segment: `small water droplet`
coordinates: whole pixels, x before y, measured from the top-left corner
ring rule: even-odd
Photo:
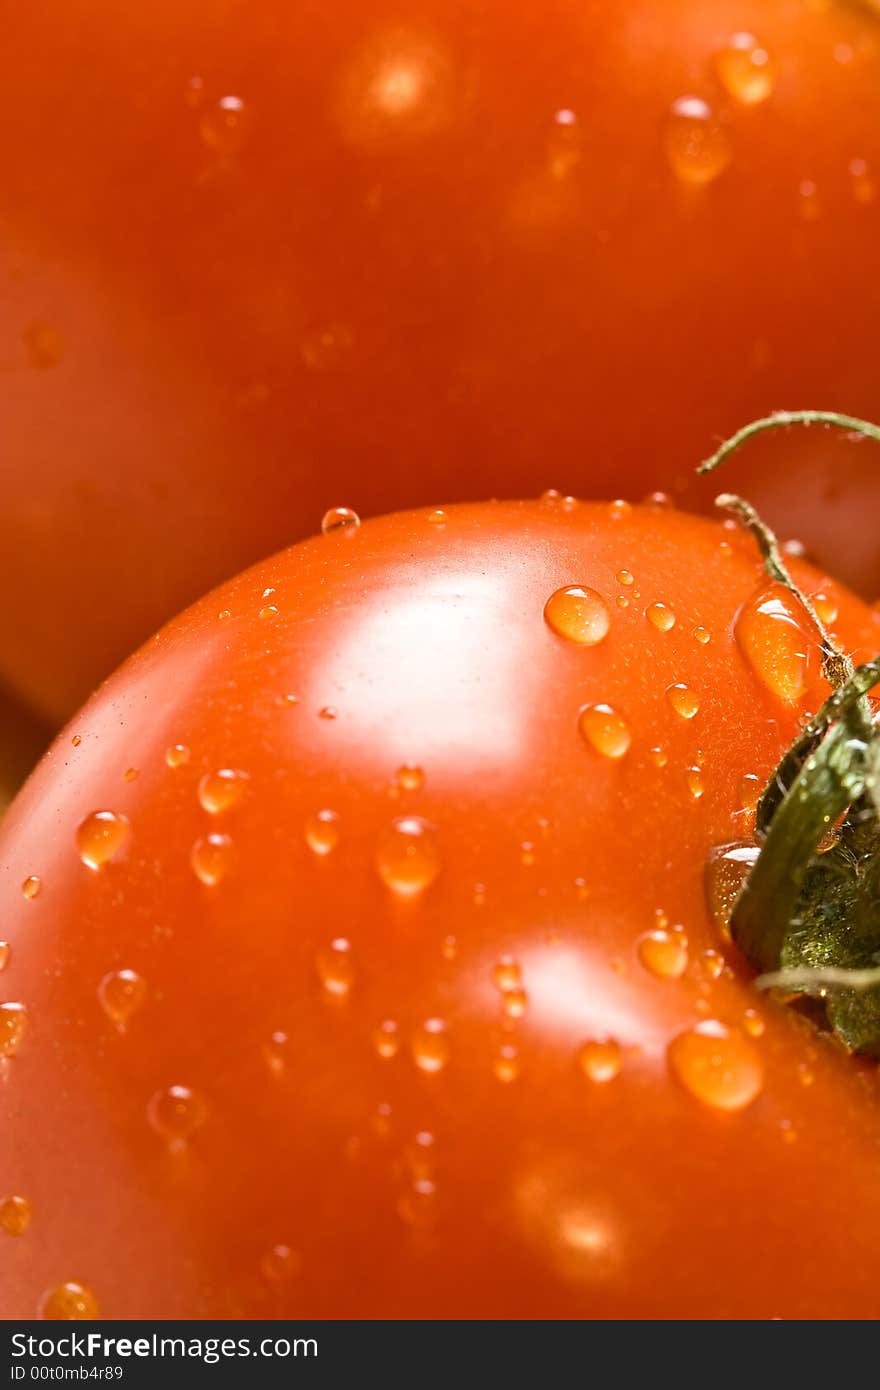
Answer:
[[[350,942],[345,937],[337,937],[330,942],[329,946],[322,949],[317,953],[316,960],[317,973],[323,988],[330,994],[340,998],[348,995],[354,983],[355,977],[355,967],[354,958]]]
[[[5,971],[10,959],[10,947],[8,942],[4,941],[0,941],[0,972]]]
[[[165,755],[165,760],[168,767],[175,770],[186,765],[190,761],[191,751],[189,747],[183,744],[175,744],[167,749]]]
[[[457,955],[457,938],[453,935],[447,935],[441,944],[441,953],[444,959],[448,961],[454,960]]]
[[[852,181],[852,193],[855,201],[862,205],[868,205],[875,201],[877,194],[877,185],[866,161],[861,158],[855,158],[848,164],[848,171]]]
[[[674,711],[683,719],[692,719],[698,711],[700,706],[700,700],[698,695],[684,683],[677,683],[668,687],[666,691],[667,698]]]
[[[528,994],[521,988],[510,988],[502,991],[502,1006],[505,1016],[510,1019],[519,1019],[525,1016],[528,1006]]]
[[[330,853],[337,847],[340,837],[340,818],[334,810],[322,809],[310,816],[305,824],[305,837],[308,847],[317,855],[324,856]]]
[[[838,617],[838,604],[834,598],[825,592],[820,592],[812,596],[813,606],[821,622],[829,626],[835,623]]]
[[[230,810],[239,803],[247,790],[248,774],[239,770],[225,768],[213,773],[207,773],[201,778],[198,788],[198,799],[203,809],[211,815],[217,815]]]
[[[762,791],[762,783],[760,778],[754,774],[745,774],[741,779],[739,785],[739,809],[744,812],[754,812],[758,805]]]
[[[448,519],[447,513],[442,509],[437,508],[427,514],[427,520],[430,524],[439,527],[445,526]]]
[[[733,35],[725,46],[716,56],[716,69],[722,83],[730,95],[745,105],[756,105],[766,100],[773,90],[775,78],[774,65],[768,52],[752,34],[740,32]]]
[[[731,915],[738,896],[758,856],[759,847],[753,843],[742,841],[719,846],[710,852],[706,866],[706,890],[709,907],[713,920],[725,935],[729,935]]]
[[[678,979],[684,974],[688,964],[688,942],[682,933],[658,928],[644,934],[637,943],[637,952],[640,961],[649,972],[658,978],[671,979]]]
[[[686,769],[685,777],[686,783],[691,799],[698,800],[703,796],[705,789],[705,783],[703,771],[699,766],[693,766]]]
[[[416,765],[408,763],[398,767],[395,776],[395,784],[399,790],[413,792],[421,790],[425,782],[425,774],[422,768]]]
[[[624,756],[630,747],[631,739],[630,731],[623,717],[610,706],[604,703],[584,705],[579,714],[578,725],[581,737],[599,753],[607,758],[618,759]]]
[[[233,855],[233,842],[227,834],[212,833],[195,841],[191,853],[191,865],[197,877],[207,886],[212,887],[217,885],[225,878],[231,867]]]
[[[41,370],[54,368],[60,364],[64,355],[64,342],[58,329],[50,323],[41,321],[30,323],[25,329],[23,335],[24,346],[31,366]]]
[[[577,1064],[584,1077],[593,1083],[604,1084],[610,1082],[620,1074],[622,1063],[622,1055],[620,1046],[614,1039],[601,1040],[592,1040],[583,1044],[577,1053]]]
[[[130,1019],[145,1001],[147,990],[145,981],[136,971],[129,969],[121,969],[108,972],[102,979],[98,988],[98,995],[100,1004],[109,1019],[117,1025],[120,1029],[124,1029]]]
[[[399,1027],[396,1021],[388,1019],[379,1024],[373,1035],[374,1046],[379,1056],[386,1059],[394,1058],[398,1053],[400,1045]]]
[[[698,625],[693,631],[693,636],[700,644],[705,645],[711,640],[711,635],[707,629]]]
[[[494,967],[492,972],[493,980],[497,988],[503,991],[519,989],[522,982],[520,965],[512,956],[506,955],[500,958]]]
[[[649,754],[655,765],[659,768],[663,768],[667,766],[668,762],[668,752],[663,746],[656,746],[649,749]]]
[[[588,587],[571,586],[555,591],[547,601],[544,608],[544,617],[548,626],[558,635],[575,644],[589,646],[597,645],[606,638],[610,625],[610,612],[605,600],[594,590]]]
[[[71,738],[71,742],[72,746],[76,748],[80,746],[82,742],[81,736],[77,734]]]
[[[671,1073],[693,1096],[708,1106],[727,1111],[737,1111],[751,1104],[759,1094],[763,1085],[763,1068],[760,1056],[751,1040],[714,1020],[706,1020],[676,1036],[669,1045],[667,1055]]]
[[[416,1226],[428,1225],[434,1219],[434,1206],[436,1199],[436,1184],[431,1178],[416,1178],[405,1192],[401,1195],[397,1202],[397,1213],[407,1225]]]
[[[432,1018],[427,1020],[417,1029],[412,1041],[411,1048],[413,1059],[420,1069],[428,1073],[436,1073],[442,1070],[448,1062],[450,1053],[447,1025],[444,1020],[437,1018]]]
[[[236,155],[244,148],[251,134],[253,123],[253,116],[249,106],[237,95],[228,95],[221,98],[201,116],[199,128],[202,139],[208,147],[225,156]]]
[[[218,612],[218,620],[223,621],[227,621],[231,619],[232,615],[230,609],[223,609]]]
[[[536,854],[534,842],[529,841],[523,841],[520,846],[520,860],[524,867],[533,867],[536,862]]]
[[[812,179],[802,180],[799,186],[799,211],[803,220],[807,222],[816,222],[821,214],[821,204],[819,199],[817,185]]]
[[[28,1012],[26,1006],[19,1002],[7,1002],[0,1004],[0,1058],[8,1058],[14,1056],[17,1052],[28,1025]]]
[[[352,509],[345,507],[330,508],[324,515],[321,524],[321,531],[324,536],[340,534],[351,536],[357,531],[360,525],[360,518]]]
[[[562,500],[562,493],[557,489],[551,488],[545,490],[541,495],[539,500],[543,505],[550,506],[556,506],[560,504]]]
[[[734,630],[739,647],[754,673],[768,691],[784,703],[792,705],[801,701],[814,678],[818,656],[818,642],[806,629],[806,618],[796,600],[780,585],[774,584],[762,590],[746,603],[737,616]]]
[[[260,1272],[264,1279],[271,1283],[276,1284],[289,1281],[301,1272],[302,1262],[299,1254],[286,1244],[276,1244],[263,1256],[260,1262]]]
[[[128,820],[124,815],[110,811],[99,811],[90,814],[79,825],[76,832],[76,844],[81,861],[92,871],[98,871],[121,852],[129,838],[131,828]]]
[[[634,577],[630,571],[623,569],[616,573],[617,582],[624,587],[629,587],[633,585],[634,581]]]
[[[277,1077],[282,1076],[286,1071],[291,1052],[289,1035],[283,1030],[274,1030],[271,1035],[263,1050],[266,1063],[270,1071]]]
[[[520,1071],[520,1060],[517,1048],[511,1044],[502,1044],[499,1049],[494,1061],[493,1070],[497,1079],[503,1083],[510,1083],[518,1078]]]
[[[727,167],[731,159],[732,151],[728,134],[707,103],[696,96],[684,96],[674,101],[668,115],[664,132],[665,155],[673,172],[683,183],[704,184],[714,181]]]
[[[658,631],[665,632],[670,630],[674,627],[676,620],[674,612],[665,604],[657,602],[651,604],[646,610],[645,615],[649,621]]]
[[[30,875],[23,881],[21,890],[24,897],[28,900],[32,900],[39,894],[42,885],[41,880],[38,876]]]
[[[744,1013],[743,1018],[743,1029],[751,1036],[757,1038],[764,1034],[766,1026],[763,1019],[757,1011],[753,1008],[747,1008]]]
[[[193,76],[187,80],[184,90],[184,104],[191,109],[196,109],[200,105],[204,95],[204,80],[199,76]]]
[[[123,774],[123,780],[127,783],[133,782],[139,775],[139,769],[132,767],[128,767]]]
[[[615,499],[609,504],[608,511],[609,516],[612,521],[621,521],[628,518],[632,511],[632,505],[629,501],[622,499]]]
[[[333,706],[327,705],[318,710],[318,717],[323,720],[328,721],[332,721],[336,719],[338,715],[337,709]]]
[[[156,1091],[148,1104],[148,1116],[150,1124],[162,1136],[172,1142],[185,1141],[203,1125],[207,1117],[207,1107],[203,1098],[188,1086],[178,1084]]]
[[[31,1216],[31,1205],[25,1197],[18,1195],[12,1195],[0,1200],[0,1227],[8,1235],[18,1237],[24,1234],[30,1224]]]
[[[616,602],[617,606],[621,609],[625,609],[629,607],[629,600],[627,596],[623,594],[617,595]]]
[[[273,604],[269,604],[260,608],[259,613],[259,618],[265,622],[271,621],[279,616],[279,610],[277,606]]]
[[[380,876],[387,886],[398,895],[408,897],[419,894],[429,887],[437,876],[440,867],[434,829],[422,818],[409,816],[396,819],[381,835],[377,849],[376,864]]]
[[[86,1286],[74,1281],[69,1281],[58,1286],[45,1296],[41,1309],[41,1317],[47,1320],[93,1320],[99,1316],[98,1304],[94,1294]]]
[[[720,978],[724,971],[725,963],[723,956],[711,948],[702,952],[700,959],[700,964],[705,977],[712,982]]]

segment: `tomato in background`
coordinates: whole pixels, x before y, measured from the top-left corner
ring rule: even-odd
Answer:
[[[315,530],[326,506],[348,504],[363,514],[472,497],[537,495],[548,486],[579,494],[638,497],[660,488],[698,497],[688,473],[721,434],[772,408],[814,406],[878,415],[875,333],[880,303],[880,24],[864,7],[804,0],[550,0],[512,7],[506,0],[348,0],[292,6],[284,0],[183,0],[79,6],[55,1],[9,15],[0,62],[0,114],[7,133],[3,188],[4,275],[0,548],[0,673],[53,719],[66,715],[111,667],[172,612],[252,560]],[[756,450],[724,478],[872,598],[880,585],[876,537],[862,522],[880,503],[880,470],[872,450],[817,434]]]
[[[749,537],[670,511],[548,502],[403,513],[319,537],[263,563],[203,600],[145,646],[68,726],[0,827],[0,904],[9,957],[2,980],[1,1297],[6,1316],[205,1317],[877,1317],[880,1294],[877,1073],[756,990],[705,909],[704,866],[711,847],[747,835],[754,794],[820,694],[816,643],[786,598],[755,604],[768,585]],[[803,564],[796,573],[848,650],[877,651],[880,616]]]

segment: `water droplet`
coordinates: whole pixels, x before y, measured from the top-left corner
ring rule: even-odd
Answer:
[[[148,1105],[148,1116],[150,1124],[163,1137],[173,1142],[186,1141],[207,1119],[207,1107],[202,1097],[188,1086],[176,1084],[155,1092]]]
[[[289,1246],[285,1244],[276,1244],[263,1256],[260,1262],[260,1271],[264,1279],[272,1283],[280,1283],[285,1282],[297,1276],[301,1272],[302,1264],[300,1256]]]
[[[23,335],[25,349],[31,366],[41,370],[54,368],[60,364],[64,355],[64,342],[58,329],[48,322],[37,321],[30,324],[25,328]]]
[[[637,943],[637,952],[640,961],[649,972],[658,978],[677,979],[683,975],[688,965],[688,942],[682,933],[659,928],[644,934]]]
[[[803,220],[807,222],[815,222],[821,216],[821,204],[819,199],[817,186],[813,180],[806,179],[799,184],[799,211]]]
[[[360,525],[360,518],[352,509],[345,507],[336,507],[328,510],[323,516],[321,524],[321,531],[324,536],[343,534],[351,536],[357,531]]]
[[[289,1036],[284,1030],[274,1030],[264,1048],[264,1056],[270,1071],[276,1076],[282,1076],[286,1071],[290,1054],[290,1041]]]
[[[634,582],[634,577],[630,571],[623,569],[617,572],[616,577],[617,581],[621,586],[626,587],[632,586]]]
[[[706,102],[696,96],[684,96],[673,102],[666,123],[664,134],[665,154],[673,172],[683,183],[706,184],[716,179],[728,166],[732,153],[728,134]]]
[[[318,976],[323,987],[329,993],[340,998],[346,996],[351,990],[355,977],[355,967],[351,944],[346,938],[338,937],[330,942],[329,946],[320,950],[316,957],[316,965]]]
[[[223,609],[218,612],[218,620],[223,621],[227,621],[231,619],[231,611],[227,609]]]
[[[124,815],[110,811],[98,811],[87,816],[79,825],[76,832],[76,844],[81,861],[92,871],[98,871],[123,849],[129,837],[131,828],[128,820]]]
[[[416,1178],[406,1192],[399,1197],[397,1204],[397,1213],[407,1225],[418,1226],[429,1224],[433,1220],[436,1197],[436,1184],[431,1178]]]
[[[706,891],[712,919],[725,935],[729,934],[731,916],[738,896],[758,856],[759,847],[753,843],[743,841],[720,846],[711,851],[706,864]]]
[[[584,1077],[592,1082],[602,1084],[609,1082],[617,1077],[621,1071],[622,1061],[621,1048],[616,1041],[610,1039],[602,1041],[594,1040],[584,1043],[577,1053],[577,1064]]]
[[[299,698],[294,694],[288,692],[277,697],[276,704],[284,708],[296,706],[299,702]]]
[[[649,621],[658,631],[665,632],[671,630],[676,620],[674,612],[665,604],[657,602],[650,605],[646,610],[645,615]]]
[[[340,837],[340,818],[334,810],[322,809],[310,816],[305,824],[305,837],[307,845],[316,855],[323,856],[329,854],[337,847]]]
[[[594,590],[587,587],[572,586],[556,590],[547,601],[544,608],[544,618],[551,630],[567,640],[580,645],[593,646],[604,640],[610,628],[610,612],[604,599]]]
[[[9,943],[0,940],[0,972],[5,970],[9,962],[10,956],[10,948]]]
[[[667,688],[666,695],[672,707],[679,716],[684,719],[692,719],[698,711],[700,706],[700,700],[698,695],[684,683],[676,683]]]
[[[26,1006],[19,1002],[7,1002],[0,1004],[0,1058],[9,1058],[15,1055],[19,1047],[28,1025],[28,1014]]]
[[[629,607],[629,600],[626,595],[622,594],[617,596],[616,601],[617,606],[621,609],[625,609]]]
[[[441,944],[441,953],[444,959],[448,961],[454,960],[457,955],[457,938],[453,935],[447,935]]]
[[[533,867],[536,860],[535,844],[530,841],[523,841],[520,846],[520,860],[524,867]]]
[[[41,1317],[48,1320],[93,1320],[99,1316],[98,1304],[94,1294],[85,1286],[71,1280],[60,1285],[48,1293],[44,1298],[41,1309]]]
[[[757,1038],[764,1034],[766,1026],[763,1019],[757,1011],[753,1008],[747,1008],[744,1013],[743,1018],[743,1029],[751,1036]]]
[[[503,991],[518,989],[521,987],[521,968],[518,962],[511,956],[505,956],[501,957],[494,967],[492,973],[495,986]]]
[[[835,623],[838,617],[838,604],[835,599],[826,593],[820,592],[812,596],[813,606],[821,622],[829,626]]]
[[[520,1060],[517,1048],[510,1044],[502,1044],[499,1049],[494,1061],[493,1068],[494,1074],[498,1080],[504,1083],[510,1083],[518,1078],[520,1071]]]
[[[693,631],[693,636],[700,644],[705,645],[711,640],[711,635],[707,629],[698,625]]]
[[[233,842],[227,834],[212,833],[195,841],[191,853],[191,865],[197,877],[207,886],[212,887],[217,885],[225,878],[231,867],[233,855]]]
[[[427,518],[429,524],[440,527],[444,526],[448,520],[448,514],[443,510],[438,508],[428,513]]]
[[[404,1160],[411,1173],[415,1177],[430,1177],[434,1170],[436,1143],[435,1136],[429,1131],[424,1130],[418,1132],[410,1143],[406,1145],[404,1152]]]
[[[323,720],[328,721],[336,720],[338,713],[337,709],[333,706],[327,705],[318,710],[318,717]]]
[[[342,322],[332,322],[315,327],[304,336],[300,344],[300,354],[304,363],[309,369],[319,371],[333,371],[344,366],[354,346],[354,335],[350,325]]]
[[[398,1022],[389,1019],[380,1023],[374,1032],[373,1039],[376,1050],[380,1057],[387,1059],[394,1058],[398,1054],[400,1043]]]
[[[39,876],[31,875],[26,878],[22,884],[22,894],[28,900],[32,900],[39,894],[42,885]]]
[[[857,157],[849,162],[848,171],[852,180],[852,193],[856,202],[863,205],[867,205],[875,201],[877,194],[877,187],[866,160]]]
[[[621,521],[629,517],[632,511],[632,504],[624,499],[616,499],[609,503],[608,512],[609,516],[612,521]]]
[[[808,632],[806,625],[807,620],[796,600],[780,585],[773,584],[764,589],[745,604],[737,616],[734,630],[739,647],[757,677],[768,691],[784,703],[792,705],[801,701],[813,680],[818,653],[818,643]]]
[[[425,774],[422,768],[416,765],[408,763],[398,767],[395,776],[395,783],[399,790],[415,792],[421,790],[425,781]]]
[[[751,1040],[714,1020],[706,1020],[675,1037],[669,1045],[667,1056],[670,1069],[675,1078],[695,1097],[708,1106],[728,1111],[737,1111],[751,1104],[760,1093],[763,1083],[763,1068],[760,1056]]]
[[[607,704],[590,704],[583,707],[579,714],[578,726],[581,735],[599,754],[612,759],[618,759],[624,756],[630,747],[631,737],[630,731],[623,717]]]
[[[518,988],[513,988],[502,991],[502,1008],[506,1017],[512,1019],[519,1019],[525,1016],[528,1006],[528,996],[525,990]]]
[[[123,780],[127,783],[133,782],[139,775],[139,769],[132,767],[128,767],[123,774]]]
[[[685,778],[689,793],[693,800],[698,800],[703,796],[705,789],[704,775],[700,766],[693,766],[686,769]]]
[[[739,809],[745,812],[755,812],[762,793],[762,783],[760,778],[753,774],[746,774],[741,779],[739,785]]]
[[[724,971],[725,963],[723,956],[715,950],[709,949],[703,952],[700,958],[700,963],[704,974],[708,980],[714,981],[720,978]]]
[[[411,1047],[413,1059],[418,1067],[425,1072],[434,1073],[441,1071],[446,1065],[449,1059],[449,1044],[447,1026],[444,1020],[437,1018],[432,1018],[425,1021],[417,1030],[413,1038]]]
[[[204,95],[204,80],[199,76],[193,76],[187,80],[184,91],[184,104],[191,109],[195,109],[200,105]]]
[[[31,1207],[27,1199],[19,1195],[13,1195],[0,1200],[0,1227],[6,1234],[17,1237],[23,1235],[29,1226],[31,1218]]]
[[[253,115],[246,103],[238,96],[228,95],[221,98],[203,114],[199,126],[202,139],[207,146],[224,156],[239,154],[249,139],[253,124]]]
[[[727,44],[716,56],[716,68],[720,79],[729,94],[745,105],[756,105],[766,100],[772,92],[775,78],[774,65],[769,54],[752,34],[741,32],[733,35]]]
[[[260,607],[259,614],[259,618],[263,621],[271,621],[279,616],[279,608],[275,605],[271,604]]]
[[[240,802],[247,788],[248,774],[238,770],[225,768],[213,773],[207,773],[201,778],[198,788],[198,799],[203,809],[210,814],[215,815],[228,811]]]
[[[664,768],[668,763],[668,751],[662,746],[651,747],[649,751],[650,758],[658,768]]]
[[[433,883],[439,871],[439,862],[434,829],[419,817],[404,817],[396,819],[383,833],[378,844],[376,863],[380,877],[390,889],[399,895],[408,897],[421,893]]]
[[[79,747],[82,742],[81,736],[77,734],[71,738],[71,743],[73,747]]]
[[[551,488],[545,490],[541,495],[539,501],[546,506],[556,506],[561,503],[562,495],[559,489]]]
[[[145,981],[136,971],[129,969],[121,969],[108,972],[102,979],[98,988],[99,1001],[108,1018],[123,1030],[129,1020],[145,1001],[147,989]]]
[[[175,744],[167,749],[165,755],[165,760],[168,767],[175,770],[186,765],[190,761],[191,753],[190,748],[183,744]]]

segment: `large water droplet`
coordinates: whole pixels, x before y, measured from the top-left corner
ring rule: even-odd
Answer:
[[[99,1316],[99,1307],[94,1294],[85,1286],[73,1280],[59,1285],[45,1296],[41,1309],[41,1317],[48,1320],[93,1320]]]
[[[616,759],[623,757],[630,747],[631,739],[630,731],[623,717],[609,705],[602,703],[585,705],[579,713],[578,725],[582,738],[599,753],[607,758]]]
[[[90,870],[97,871],[122,851],[129,837],[131,828],[128,820],[124,815],[110,811],[99,811],[90,814],[79,825],[76,832],[76,843],[80,859]]]
[[[318,951],[316,958],[316,969],[323,988],[329,993],[337,997],[344,997],[350,992],[355,978],[355,963],[350,942],[346,938],[337,937],[326,947]]]
[[[447,1026],[444,1020],[437,1018],[432,1018],[425,1021],[415,1032],[411,1046],[413,1060],[422,1071],[434,1073],[441,1071],[447,1065],[450,1051]]]
[[[207,1116],[207,1107],[203,1098],[188,1086],[177,1084],[155,1092],[148,1105],[148,1117],[151,1125],[160,1135],[171,1141],[184,1141],[203,1125]]]
[[[728,166],[732,152],[728,134],[706,102],[696,96],[684,96],[674,101],[668,115],[664,132],[664,146],[667,159],[674,174],[683,182],[695,184],[706,184],[716,179]]]
[[[683,933],[659,928],[644,934],[638,941],[637,950],[640,961],[650,973],[659,978],[677,979],[684,975],[688,962],[688,946],[686,938]]]
[[[0,1004],[0,1058],[8,1058],[14,1056],[18,1050],[27,1028],[29,1019],[26,1006],[19,1002],[7,1002]]]
[[[792,705],[802,700],[814,677],[819,656],[817,639],[808,630],[806,616],[795,598],[782,585],[774,584],[764,589],[747,602],[740,611],[735,622],[735,635],[741,651],[757,677],[768,691],[784,703]]]
[[[577,1053],[577,1064],[584,1077],[593,1083],[604,1084],[616,1078],[621,1071],[622,1057],[620,1046],[614,1039],[592,1040],[583,1044]]]
[[[195,841],[191,853],[191,865],[197,877],[207,886],[216,886],[225,878],[231,868],[233,856],[233,842],[228,835],[220,833],[212,833]]]
[[[329,809],[323,809],[316,812],[307,819],[305,827],[305,837],[307,845],[316,855],[323,856],[328,855],[337,847],[340,837],[340,821],[337,813]]]
[[[38,876],[30,875],[22,882],[22,894],[28,900],[32,900],[39,894],[41,887],[41,880]]]
[[[215,815],[228,811],[239,803],[247,790],[248,774],[239,770],[225,768],[215,772],[206,774],[201,778],[198,788],[198,798],[203,809],[210,814]]]
[[[552,631],[575,644],[593,646],[604,640],[610,628],[610,612],[604,599],[594,590],[587,587],[571,586],[555,591],[547,601],[544,608],[545,621]]]
[[[0,1227],[6,1234],[17,1237],[23,1235],[27,1229],[31,1219],[31,1205],[25,1197],[18,1195],[13,1195],[0,1200]]]
[[[677,1080],[695,1097],[708,1106],[728,1111],[737,1111],[751,1104],[760,1093],[763,1083],[763,1067],[760,1055],[750,1039],[714,1020],[706,1020],[675,1037],[669,1045],[667,1054],[670,1070]]]
[[[434,829],[420,817],[409,816],[396,819],[381,835],[377,849],[376,864],[381,878],[391,890],[401,896],[415,896],[431,886],[439,871],[439,860]]]
[[[328,510],[323,516],[321,524],[321,531],[324,536],[343,534],[350,536],[356,532],[360,525],[360,518],[352,509],[345,507],[336,507]]]
[[[716,56],[716,69],[721,81],[732,97],[746,105],[756,105],[766,100],[772,92],[775,78],[774,65],[769,54],[752,34],[741,32],[733,35],[725,46]]]
[[[130,1019],[143,1004],[146,997],[146,982],[136,971],[129,969],[121,969],[108,972],[102,979],[98,988],[99,1001],[108,1018],[123,1030]]]

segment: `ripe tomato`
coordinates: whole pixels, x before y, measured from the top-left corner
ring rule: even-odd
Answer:
[[[253,568],[187,611],[124,666],[65,731],[8,815],[0,836],[3,920],[11,951],[4,981],[2,1182],[33,1209],[29,1229],[3,1246],[3,1308],[14,1317],[59,1310],[133,1316],[856,1317],[877,1315],[880,1109],[876,1072],[758,993],[705,909],[704,866],[711,847],[748,833],[746,808],[820,692],[813,641],[784,596],[768,589],[750,539],[720,525],[665,511],[550,501],[399,514],[318,537]],[[797,572],[849,650],[878,648],[880,617],[803,564]]]
[[[346,503],[365,515],[433,501],[538,494],[549,485],[581,495],[640,497],[659,486],[674,492],[720,434],[771,408],[817,406],[876,416],[880,143],[880,23],[865,8],[810,0],[620,0],[614,5],[567,0],[512,6],[504,0],[336,0],[332,6],[259,0],[217,7],[214,0],[74,6],[53,0],[39,7],[17,6],[4,31],[0,112],[9,132],[4,164],[6,279],[0,589],[0,674],[55,719],[68,715],[102,675],[175,610],[260,556],[314,531],[325,507]],[[728,481],[873,597],[880,585],[876,544],[860,519],[880,502],[880,469],[872,453],[817,434],[791,441],[789,467],[757,450]]]

